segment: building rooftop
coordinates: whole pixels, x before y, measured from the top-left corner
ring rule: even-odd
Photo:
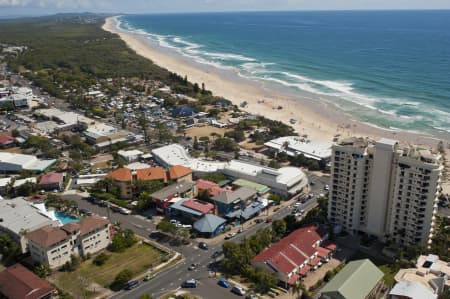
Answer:
[[[20,264],[16,264],[0,272],[0,293],[11,299],[36,299],[43,298],[53,292],[54,288],[45,280],[39,277]]]
[[[0,166],[0,171],[9,170],[6,164],[15,165],[20,167],[25,170],[37,171],[41,172],[48,168],[56,162],[56,160],[39,160],[36,156],[30,155],[20,154],[5,152],[0,152],[0,165],[5,163],[5,166]]]
[[[120,150],[117,152],[120,156],[124,157],[128,157],[139,156],[143,154],[143,152],[139,150]]]
[[[186,192],[194,188],[195,184],[196,183],[190,182],[182,182],[174,184],[173,184],[166,187],[152,194],[151,193],[151,197],[161,201],[165,200],[169,197],[173,196],[175,194]]]
[[[64,230],[58,227],[46,226],[30,232],[26,234],[26,238],[31,241],[37,244],[43,248],[48,248],[61,242],[68,238],[68,233]]]
[[[199,212],[203,214],[207,214],[214,210],[214,206],[213,204],[194,199],[189,199],[185,201],[181,204],[181,205],[185,207]]]
[[[389,293],[389,295],[394,296],[399,296],[400,298],[419,299],[437,299],[438,295],[433,293],[431,290],[420,283],[416,282],[403,281],[398,283],[393,287]]]
[[[264,263],[268,265],[276,271],[276,269],[287,275],[299,267],[310,257],[316,252],[314,245],[322,240],[324,233],[316,226],[310,225],[296,230],[287,236],[271,246],[253,258],[252,263]]]
[[[226,223],[226,220],[218,216],[211,214],[206,214],[205,216],[195,222],[194,221],[193,228],[196,230],[202,233],[211,233],[215,232],[218,227]]]
[[[262,194],[266,193],[271,190],[270,189],[269,187],[264,185],[253,182],[246,180],[242,179],[238,179],[233,182],[233,185],[238,186],[244,187],[249,187],[255,189],[258,193]]]
[[[321,294],[328,293],[340,294],[341,298],[352,299],[357,299],[366,298],[367,296],[375,287],[383,277],[384,273],[380,270],[368,259],[364,259],[350,262],[321,290]]]
[[[118,132],[118,130],[114,127],[101,123],[97,123],[95,124],[90,126],[86,129],[85,134],[85,135],[94,139],[96,139],[100,137],[109,136]]]
[[[39,182],[40,185],[57,184],[58,184],[63,181],[63,179],[64,175],[61,173],[51,172],[53,173],[44,174],[41,178]]]
[[[317,160],[325,160],[331,158],[331,143],[305,141],[304,138],[297,136],[287,136],[271,140],[264,145],[278,151],[286,152],[287,155],[292,156],[303,154],[305,157]]]
[[[16,198],[12,199],[0,199],[0,219],[2,219],[1,226],[16,234],[19,234],[24,231],[29,231],[49,224],[53,225],[57,225],[57,222],[52,220],[52,219],[44,214],[38,209],[33,206],[22,198]]]
[[[126,168],[118,168],[106,176],[118,181],[128,182],[132,180],[132,173],[130,169]]]
[[[362,148],[362,149],[366,148],[369,144],[369,140],[367,138],[359,137],[350,137],[340,140],[338,143],[338,145],[343,146],[350,146],[358,148]]]
[[[140,169],[136,170],[136,176],[137,180],[162,180],[163,182],[167,182],[167,174],[164,168],[160,167],[151,167],[153,168]]]
[[[169,167],[169,175],[170,179],[176,179],[192,174],[192,170],[189,168],[185,167],[181,165],[177,165]]]
[[[244,186],[230,192],[222,192],[212,198],[214,201],[223,203],[224,204],[229,204],[243,200],[246,200],[253,197],[257,194],[256,190],[252,188]]]

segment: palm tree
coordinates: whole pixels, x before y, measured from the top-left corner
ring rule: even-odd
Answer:
[[[298,282],[296,284],[292,286],[291,291],[295,298],[299,298],[302,293],[303,295],[303,293],[306,289],[305,285],[300,281],[296,281]]]

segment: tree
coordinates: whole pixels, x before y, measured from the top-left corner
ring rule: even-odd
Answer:
[[[293,285],[291,289],[292,294],[297,298],[307,289],[301,281],[297,281],[296,284]]]
[[[137,241],[137,240],[132,230],[128,229],[120,229],[115,235],[111,245],[111,250],[114,252],[122,252],[126,249],[133,246]]]
[[[41,264],[37,264],[34,268],[33,271],[36,275],[42,278],[44,278],[51,274],[51,270],[48,265]]]
[[[152,296],[148,294],[143,294],[145,295],[142,295],[138,298],[141,299],[152,299]]]
[[[124,269],[117,274],[111,286],[111,289],[115,290],[117,289],[121,289],[128,281],[132,279],[133,275],[133,273],[132,271],[128,269]]]
[[[281,238],[284,236],[287,230],[287,228],[286,223],[284,219],[280,219],[278,220],[274,220],[272,223],[272,229],[276,237]]]
[[[163,220],[160,222],[159,222],[156,228],[159,230],[172,236],[175,236],[177,229],[176,225],[170,222]]]
[[[104,265],[109,258],[110,256],[104,253],[101,253],[95,257],[93,261],[93,264],[97,266],[101,266]]]
[[[0,233],[0,254],[3,255],[3,260],[6,265],[8,265],[17,262],[21,254],[21,250],[19,246],[11,237],[11,236],[6,233]]]
[[[193,148],[194,150],[198,150],[199,149],[199,145],[197,136],[195,136],[194,139],[193,144]]]

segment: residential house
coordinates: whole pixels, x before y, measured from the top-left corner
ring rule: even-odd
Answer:
[[[20,264],[16,264],[9,267],[0,272],[0,297],[14,299],[50,299],[55,291],[55,288],[51,286],[49,282],[41,278]]]
[[[16,144],[16,139],[9,134],[1,134],[0,137],[0,148],[5,148],[14,147]]]
[[[199,192],[203,190],[208,190],[209,192],[209,196],[212,197],[217,196],[219,193],[228,191],[231,192],[231,190],[228,190],[220,187],[217,183],[206,180],[200,179],[199,178],[196,182],[197,188]]]
[[[41,176],[39,183],[39,187],[44,190],[52,191],[55,190],[62,191],[64,187],[64,175],[65,174],[61,173],[52,172],[52,173],[45,174]]]
[[[143,152],[139,150],[119,150],[117,153],[117,154],[128,162],[131,163],[129,162],[137,161],[143,154]]]
[[[336,248],[336,245],[326,240],[329,236],[316,225],[310,225],[296,230],[287,236],[260,253],[252,259],[252,265],[270,274],[279,281],[286,285],[295,285],[301,276],[306,276],[309,271],[313,271],[329,260]]]
[[[373,299],[380,298],[379,295],[383,285],[383,281],[384,273],[380,270],[368,259],[363,259],[349,262],[330,282],[326,284],[324,288],[320,291],[321,295],[320,299]]]
[[[154,167],[150,168],[140,169],[136,170],[136,175],[135,179],[138,181],[159,181],[163,183],[167,183],[167,174],[164,168],[160,167]]]
[[[61,267],[66,263],[71,260],[71,255],[82,256],[96,253],[105,248],[111,243],[111,230],[109,221],[97,216],[92,216],[85,218],[78,223],[72,222],[60,227],[53,227],[47,226],[30,232],[25,235],[28,240],[28,246],[32,259],[36,262],[47,265],[52,269]]]

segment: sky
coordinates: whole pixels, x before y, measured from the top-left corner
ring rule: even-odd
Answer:
[[[50,14],[62,12],[86,12],[125,13],[163,13],[226,11],[248,11],[271,10],[330,10],[403,9],[450,9],[450,0],[0,0],[0,16],[17,15],[35,15]]]

